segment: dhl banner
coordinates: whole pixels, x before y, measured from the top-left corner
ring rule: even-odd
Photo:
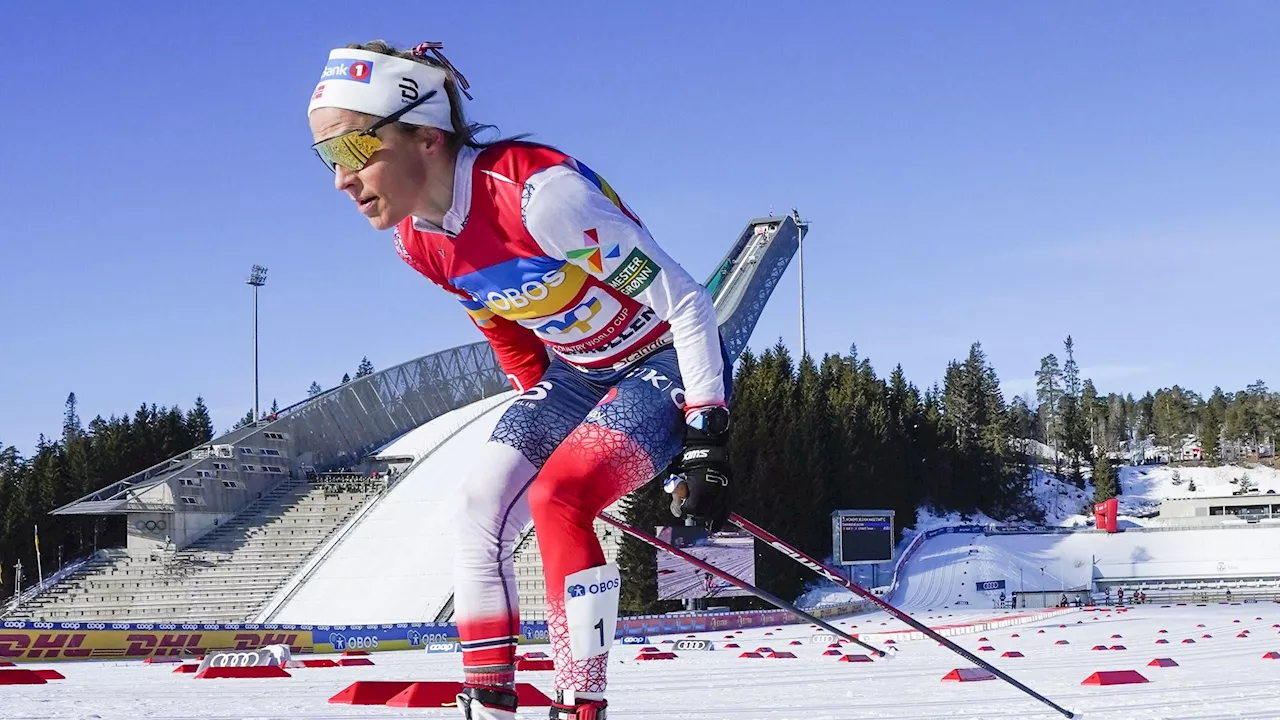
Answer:
[[[6,621],[0,624],[0,661],[37,661],[104,659],[143,659],[151,657],[194,657],[219,649],[250,650],[273,644],[289,645],[292,653],[329,653],[357,650],[369,651],[423,649],[432,644],[459,642],[455,623],[403,623],[388,625],[331,625],[170,623],[32,622]],[[619,618],[617,636],[709,631],[779,625],[796,620],[788,611],[759,611],[697,613]],[[548,642],[546,622],[525,622],[521,624],[521,642]],[[846,615],[866,609],[863,605],[853,603],[810,610],[815,615],[826,618]]]
[[[191,657],[222,649],[248,650],[274,644],[288,645],[293,653],[329,653],[347,650],[398,650],[420,648],[429,643],[457,641],[456,624],[404,624],[371,626],[241,625],[182,623],[101,623],[0,622],[0,660],[11,660],[144,659],[150,657]],[[545,640],[545,624],[540,627],[529,627],[532,641],[541,629],[541,638]]]

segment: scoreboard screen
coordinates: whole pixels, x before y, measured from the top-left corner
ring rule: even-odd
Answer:
[[[894,541],[893,510],[841,510],[832,514],[834,555],[837,564],[844,565],[887,562],[893,560]]]

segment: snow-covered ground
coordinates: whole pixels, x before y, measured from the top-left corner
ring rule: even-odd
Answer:
[[[1280,650],[1276,604],[1178,607],[1136,606],[1126,613],[1076,612],[1024,625],[957,636],[952,639],[1060,705],[1095,720],[1196,720],[1280,717],[1280,661],[1262,659],[1264,653]],[[739,648],[679,653],[676,660],[635,663],[635,647],[616,647],[610,661],[610,718],[633,720],[796,720],[1053,718],[1059,715],[1000,680],[960,683],[941,681],[950,670],[973,665],[933,641],[900,641],[894,660],[846,664],[821,655],[825,646],[811,642],[811,626],[795,625],[777,629],[752,629],[734,635]],[[333,720],[341,718],[458,718],[457,709],[401,709],[327,704],[327,699],[356,680],[458,680],[461,656],[406,652],[374,653],[375,666],[292,670],[292,678],[264,680],[198,680],[171,673],[171,666],[123,662],[60,663],[55,666],[68,679],[37,686],[0,686],[0,719],[180,720],[242,719]],[[1080,684],[1097,670],[1137,670],[1150,683],[1101,687]],[[763,646],[793,651],[797,659],[740,659],[738,653]],[[859,616],[842,624],[854,633],[880,629],[881,616]],[[551,672],[521,672],[518,680],[551,691]],[[931,625],[978,619],[978,613],[934,617]],[[545,707],[522,709],[520,719],[546,718]],[[1147,667],[1152,658],[1173,658],[1178,667]],[[722,632],[700,634],[716,643],[727,642]],[[1094,645],[1123,646],[1124,650],[1093,651]],[[1024,653],[1022,658],[999,657],[1006,650]]]
[[[1110,534],[1093,531],[1049,534],[1003,534],[957,533],[940,535],[924,540],[904,567],[903,578],[891,601],[905,608],[992,607],[997,591],[978,591],[978,582],[1003,581],[1007,592],[1085,588],[1094,580],[1133,581],[1174,578],[1214,580],[1272,576],[1280,566],[1280,527],[1248,527],[1183,529]]]
[[[1121,516],[1143,516],[1158,513],[1160,500],[1166,498],[1209,497],[1228,497],[1240,489],[1239,481],[1246,477],[1257,487],[1259,495],[1266,495],[1270,490],[1280,494],[1280,470],[1265,466],[1250,467],[1232,466],[1215,467],[1126,466],[1120,469],[1121,492],[1119,499]]]

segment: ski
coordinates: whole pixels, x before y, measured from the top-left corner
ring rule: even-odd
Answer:
[[[807,568],[851,591],[858,596],[870,601],[886,612],[968,660],[1068,718],[1075,718],[1076,714],[1056,704],[927,626],[864,588],[840,576],[838,571],[811,557],[750,521],[733,512],[730,516],[730,522]]]

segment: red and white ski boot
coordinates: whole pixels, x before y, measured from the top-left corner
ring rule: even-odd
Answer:
[[[604,699],[596,700],[580,699],[574,698],[572,692],[567,699],[565,691],[557,691],[555,700],[552,704],[550,714],[550,720],[607,720],[607,703]]]
[[[503,688],[468,686],[464,686],[457,698],[457,704],[466,720],[516,720],[516,712],[518,704],[518,695],[512,690]]]

